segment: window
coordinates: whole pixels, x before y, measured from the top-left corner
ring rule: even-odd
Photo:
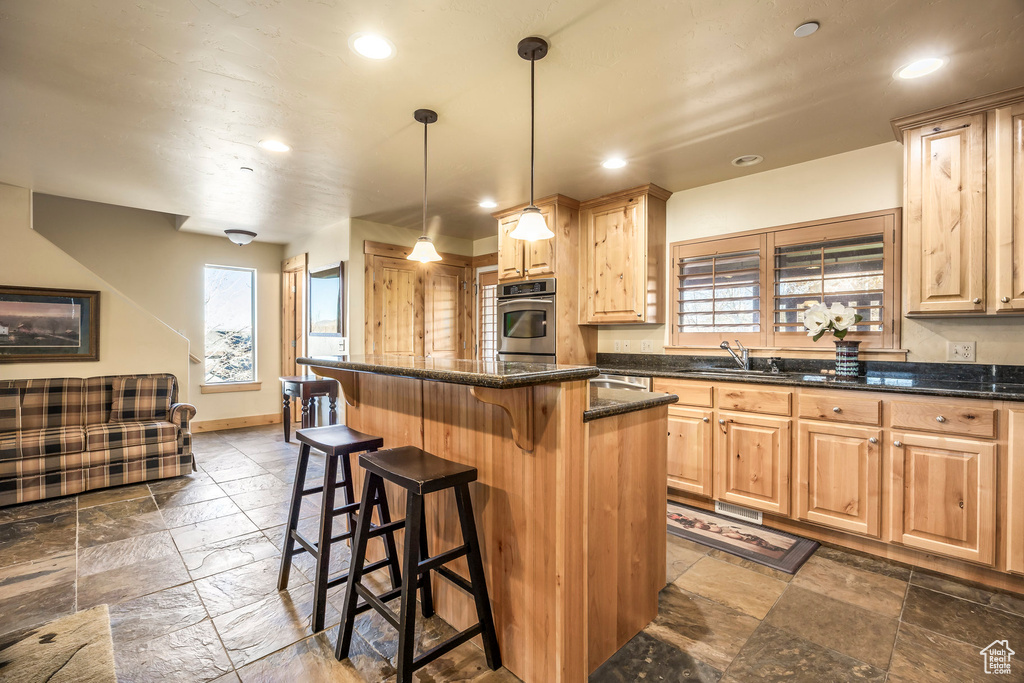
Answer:
[[[899,280],[895,265],[898,261],[898,210],[860,216],[833,219],[817,224],[775,228],[738,237],[677,243],[672,246],[673,260],[677,273],[677,321],[672,333],[672,346],[712,345],[737,339],[748,345],[771,347],[815,347],[803,326],[803,305],[808,301],[822,301],[828,306],[837,303],[854,307],[864,320],[852,329],[848,338],[860,340],[866,348],[897,348],[900,342],[897,329]],[[765,254],[771,254],[770,268],[765,262]]]
[[[479,342],[478,351],[480,360],[493,360],[497,358],[498,342],[498,324],[496,302],[498,280],[496,270],[478,273],[479,301]]]
[[[207,265],[205,269],[205,384],[255,382],[255,270],[242,268]]]
[[[344,294],[344,278],[343,265],[339,263],[309,271],[309,336],[342,336],[344,329],[344,310],[343,306]]]

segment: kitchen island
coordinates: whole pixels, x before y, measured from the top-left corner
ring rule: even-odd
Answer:
[[[665,584],[666,523],[665,519],[667,406],[675,396],[643,394],[635,402],[624,396],[605,397],[598,413],[591,412],[589,379],[599,373],[596,367],[414,358],[397,356],[367,356],[350,358],[318,357],[298,360],[318,374],[339,380],[346,404],[346,425],[384,438],[385,448],[411,445],[479,469],[472,490],[491,602],[505,666],[526,682],[580,682],[657,615],[659,591]],[[447,492],[427,498],[427,514],[431,556],[461,544],[454,498]],[[434,577],[434,597],[438,614],[458,629],[468,628],[476,621],[471,596]],[[404,516],[404,499],[389,489],[390,506],[396,519]],[[463,558],[449,565],[463,576],[469,575]],[[352,466],[358,489],[363,474],[355,461]]]

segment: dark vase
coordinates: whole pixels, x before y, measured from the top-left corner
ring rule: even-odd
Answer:
[[[856,379],[859,375],[859,349],[860,341],[848,340],[834,340],[836,348],[835,373],[837,380],[851,380]]]

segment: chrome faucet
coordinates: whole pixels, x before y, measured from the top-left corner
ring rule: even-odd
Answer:
[[[724,341],[720,344],[720,348],[728,351],[739,367],[745,370],[750,370],[750,365],[749,350],[743,346],[739,340],[735,340],[737,346],[740,351],[740,356],[730,347],[729,341]]]

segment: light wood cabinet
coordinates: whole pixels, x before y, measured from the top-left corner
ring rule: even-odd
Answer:
[[[989,165],[988,200],[988,224],[992,234],[990,240],[993,252],[994,276],[989,278],[989,299],[997,313],[1024,312],[1024,102],[998,107],[988,114]]]
[[[1008,434],[1008,451],[1006,455],[1007,466],[1006,513],[1006,567],[1008,571],[1024,574],[1024,407],[1007,410]]]
[[[795,516],[799,519],[876,538],[880,536],[881,498],[881,445],[882,433],[880,429],[827,423],[802,421],[798,429],[796,468],[796,507]]]
[[[714,451],[715,491],[716,499],[742,506],[783,515],[790,514],[791,421],[787,419],[773,418],[721,412],[718,416],[716,445]]]
[[[995,558],[996,532],[996,444],[982,441],[894,431],[891,435],[890,458],[892,467],[889,540],[906,546],[991,566]]]
[[[511,280],[549,276],[556,273],[557,234],[556,230],[556,212],[554,204],[541,202],[537,204],[549,228],[556,233],[556,238],[531,242],[510,238],[510,234],[517,224],[520,212],[506,215],[499,219],[498,270],[500,280]]]
[[[661,323],[664,296],[665,204],[671,193],[654,185],[647,185],[581,203],[581,228],[583,235],[580,286],[580,322],[586,324]]]
[[[499,280],[511,280],[523,278],[523,241],[514,239],[508,236],[516,226],[519,216],[515,214],[500,218],[498,222],[498,274]]]
[[[472,318],[466,275],[462,267],[434,263],[425,268],[424,311],[424,353],[426,357],[455,359],[471,357],[473,353],[469,349],[468,329],[464,322]]]
[[[712,469],[713,440],[712,411],[670,406],[668,410],[668,483],[670,487],[689,492],[704,497],[710,498],[713,492]]]

